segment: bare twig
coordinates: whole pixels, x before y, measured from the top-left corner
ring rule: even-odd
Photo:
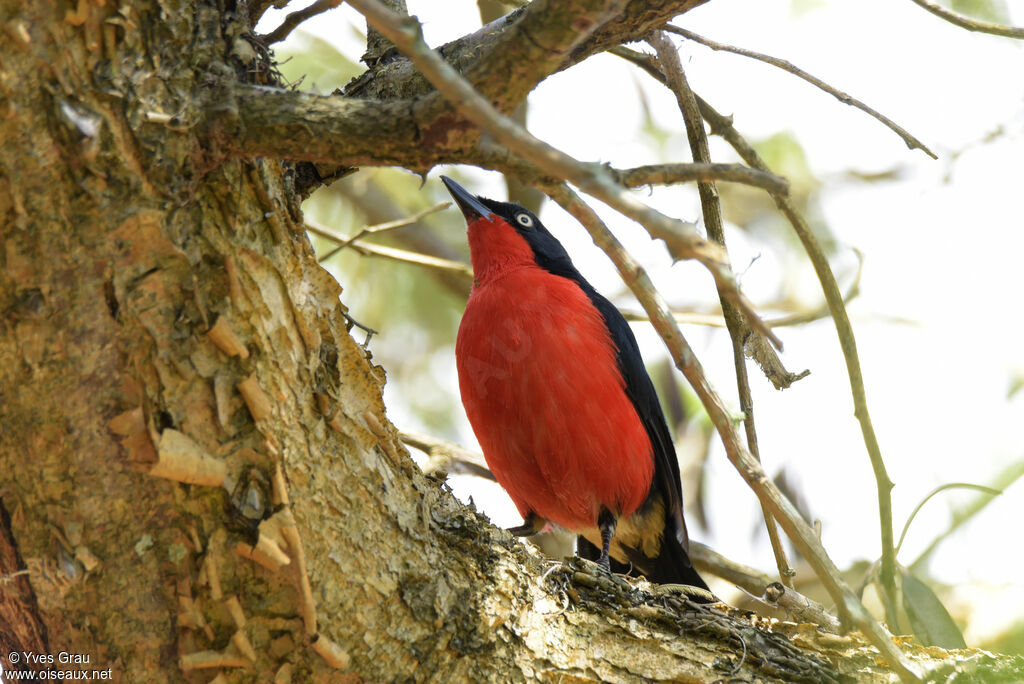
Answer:
[[[745,448],[736,430],[727,407],[709,383],[698,360],[678,328],[664,300],[654,287],[643,268],[635,262],[597,215],[579,196],[564,184],[545,186],[546,193],[584,225],[596,243],[612,260],[624,281],[641,303],[659,334],[665,342],[675,362],[699,397],[720,437],[730,460],[761,501],[765,502],[789,537],[812,566],[844,618],[855,624],[879,650],[900,677],[906,681],[919,682],[922,678],[917,666],[911,663],[893,642],[889,633],[873,619],[846,583],[822,546],[818,536]]]
[[[882,558],[880,578],[882,583],[887,620],[894,629],[898,629],[895,588],[896,564],[893,534],[891,491],[893,484],[888,476],[869,413],[855,337],[839,289],[825,255],[805,220],[788,197],[775,195],[775,203],[789,221],[805,249],[817,275],[834,321],[847,368],[855,409],[876,480],[881,534]],[[701,112],[713,132],[724,137],[748,165],[766,171],[770,170],[755,150],[733,127],[731,119],[720,114],[707,103],[698,98]]]
[[[813,310],[794,313],[764,321],[772,328],[800,325],[829,317],[831,316],[827,303]],[[673,315],[676,321],[681,324],[702,325],[710,327],[725,327],[725,321],[723,317],[717,314],[673,311]],[[849,304],[859,293],[859,286],[863,269],[863,256],[859,250],[853,249],[858,259],[858,268],[854,279],[843,298],[844,305]],[[633,311],[622,311],[623,315],[627,321],[650,322],[649,318],[645,313]]]
[[[342,0],[318,0],[306,8],[289,13],[278,28],[267,34],[260,36],[261,41],[267,46],[284,40],[295,28],[308,19],[319,14],[336,7],[341,4]]]
[[[422,469],[425,474],[430,475],[437,473],[470,474],[493,481],[497,481],[489,469],[484,458],[479,454],[452,443],[430,435],[410,430],[402,430],[399,434],[400,439],[406,444],[422,451],[428,455],[429,459]]]
[[[755,598],[787,612],[793,619],[816,624],[827,632],[840,634],[841,628],[840,621],[820,604],[790,588],[783,587],[781,592],[777,591],[778,583],[770,576],[751,567],[732,561],[704,544],[691,540],[690,545],[690,558],[697,569],[717,576],[739,587]]]
[[[684,120],[691,153],[695,163],[711,164],[710,153],[703,120],[694,96],[688,84],[675,47],[663,32],[656,32],[647,40],[656,51],[669,87],[675,95]],[[745,350],[749,336],[757,335],[749,329],[743,317],[720,291],[720,297],[723,314],[732,344],[737,387],[749,452],[760,462],[760,457],[754,418],[754,408],[747,375]],[[718,191],[713,182],[698,181],[698,191],[708,236],[726,250],[724,225]],[[777,524],[763,502],[762,511],[781,582],[792,589],[795,572],[789,563],[780,537]]]
[[[782,344],[759,318],[752,305],[740,291],[721,249],[698,235],[692,225],[666,216],[641,203],[619,184],[600,164],[584,164],[534,137],[508,117],[499,113],[456,71],[423,41],[421,27],[416,20],[394,14],[374,0],[350,0],[350,4],[358,10],[416,64],[426,78],[468,119],[520,156],[534,163],[556,177],[566,179],[643,225],[654,238],[664,240],[674,259],[695,258],[706,267],[732,303],[742,310],[751,326],[766,336],[778,349]]]
[[[668,185],[680,183],[702,181],[719,181],[737,183],[785,194],[789,192],[789,180],[775,174],[767,174],[740,164],[718,163],[707,164],[697,163],[666,163],[619,169],[608,165],[604,167],[618,183],[629,188],[637,188],[649,185]],[[532,163],[516,157],[507,147],[490,142],[480,142],[461,162],[510,173],[515,176],[527,176],[533,178],[533,182],[546,181],[558,183],[561,179]]]
[[[461,262],[407,250],[369,243],[350,244],[351,249],[364,256],[375,256],[401,262],[423,266],[439,271],[456,275],[464,279],[467,284],[471,283],[473,277],[472,268],[467,264]],[[336,234],[328,229],[311,222],[307,221],[304,227],[310,232],[339,244],[349,243],[351,239]],[[319,259],[321,263],[327,259],[329,255]],[[330,255],[337,253],[339,249],[333,249]]]
[[[1020,39],[1024,39],[1024,28],[1004,25],[972,19],[928,0],[912,0],[916,4],[944,20],[967,30]]]
[[[351,247],[364,256],[374,256],[400,262],[423,266],[438,271],[455,275],[463,279],[467,286],[472,283],[473,276],[472,267],[465,263],[392,247],[367,243],[361,243]]]
[[[705,181],[703,182],[722,181],[738,183],[754,186],[774,193],[789,194],[789,181],[783,177],[772,174],[766,174],[743,165],[720,163],[673,163],[643,166],[619,170],[611,169],[620,183],[630,188],[640,187],[646,185],[664,185],[684,182]]]
[[[443,202],[439,204],[419,212],[411,216],[381,224],[365,227],[354,235],[343,239],[339,246],[320,257],[317,261],[324,262],[367,235],[380,233],[408,226],[416,223],[426,216],[447,208],[452,204],[448,202]],[[333,240],[338,238],[334,235],[329,235]]]
[[[393,235],[394,246],[408,251],[409,255],[394,254],[397,260],[423,264],[431,268],[436,281],[447,291],[459,298],[467,297],[472,285],[472,273],[461,252],[442,239],[436,231],[426,230],[401,231]],[[337,184],[332,190],[358,210],[367,224],[379,224],[403,218],[408,212],[400,198],[378,179],[372,178],[357,188],[352,184]],[[430,264],[423,263],[420,259],[397,258],[404,256],[412,256],[425,255]],[[376,251],[375,246],[363,244],[364,252]],[[373,254],[389,259],[393,256]]]
[[[617,46],[607,51],[610,53],[632,63],[641,68],[658,81],[665,84],[665,78],[656,57],[652,55],[621,46]]]
[[[896,123],[859,100],[803,70],[786,60],[710,40],[685,29],[668,24],[665,29],[717,51],[724,51],[754,59],[775,66],[804,80],[832,95],[845,104],[858,108],[879,121],[896,133],[910,149],[919,149],[935,160],[937,157],[927,146]]]
[[[374,335],[378,334],[378,331],[361,323],[346,312],[342,313],[350,325],[350,330],[352,325],[365,332],[366,336],[362,345],[363,350],[368,349],[368,346]]]

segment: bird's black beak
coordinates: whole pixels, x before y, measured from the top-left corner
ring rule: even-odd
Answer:
[[[470,193],[462,186],[447,176],[441,176],[441,179],[464,215],[468,222],[476,218],[489,218],[495,213],[487,207],[476,197]]]

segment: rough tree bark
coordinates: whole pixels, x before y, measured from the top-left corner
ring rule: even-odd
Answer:
[[[850,673],[884,682],[890,676],[871,649],[852,637],[826,637],[808,626],[780,625],[771,634],[760,621],[701,611],[676,596],[594,574],[583,565],[550,566],[454,499],[442,483],[423,477],[400,444],[380,399],[385,373],[349,335],[339,285],[317,265],[303,228],[295,184],[308,190],[307,169],[272,157],[347,163],[399,163],[421,171],[440,161],[473,161],[473,132],[401,62],[360,81],[380,99],[322,98],[281,89],[250,28],[261,5],[203,0],[43,1],[0,6],[0,222],[3,238],[0,267],[0,659],[3,667],[74,669],[75,665],[11,662],[10,653],[80,654],[119,681],[340,681],[598,679],[714,680],[730,675],[750,680],[832,681]],[[452,46],[449,54],[508,110],[550,72],[646,31],[697,3],[544,3]],[[517,20],[550,29],[552,46],[511,79],[487,44],[536,48],[515,35]],[[573,17],[598,16],[602,26],[583,44],[572,40]],[[959,668],[992,671],[1013,664],[971,651]],[[950,662],[947,655],[909,649],[922,661]],[[495,90],[496,73],[515,88]]]

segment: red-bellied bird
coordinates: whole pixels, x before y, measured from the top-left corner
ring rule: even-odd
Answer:
[[[475,282],[457,335],[456,358],[462,402],[491,471],[524,517],[524,524],[510,531],[527,537],[551,523],[578,534],[579,555],[597,561],[606,569],[638,571],[653,582],[684,584],[708,590],[689,560],[687,532],[683,516],[679,466],[666,421],[630,327],[614,305],[596,291],[575,268],[566,250],[531,211],[517,205],[474,196],[452,179],[441,177],[466,219]]]

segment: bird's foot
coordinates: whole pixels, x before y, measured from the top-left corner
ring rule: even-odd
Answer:
[[[602,542],[601,554],[597,562],[607,572],[611,573],[610,556],[610,544],[616,528],[617,521],[615,515],[606,509],[603,509],[598,518],[598,525],[600,530]]]

